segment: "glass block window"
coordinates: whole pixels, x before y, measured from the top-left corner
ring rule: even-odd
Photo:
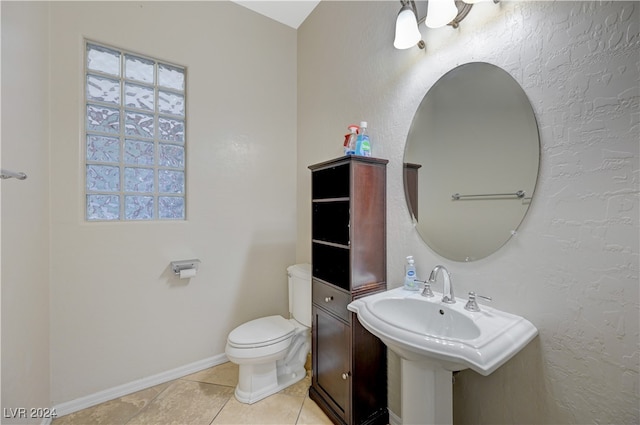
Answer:
[[[186,170],[185,139],[186,117],[186,71],[184,67],[91,42],[86,42],[85,81],[85,121],[86,153],[85,159],[86,193],[86,220],[91,221],[178,220],[185,220]]]

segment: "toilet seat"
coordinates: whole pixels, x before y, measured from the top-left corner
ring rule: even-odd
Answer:
[[[236,348],[243,349],[259,348],[274,345],[289,339],[294,334],[296,327],[288,320],[278,315],[259,318],[245,323],[237,327],[229,334],[227,342],[229,346]]]

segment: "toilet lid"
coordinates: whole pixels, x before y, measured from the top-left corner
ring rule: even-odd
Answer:
[[[239,326],[232,331],[228,337],[228,343],[233,346],[246,348],[266,346],[277,343],[290,337],[295,332],[295,327],[290,321],[285,319],[281,316],[269,316],[250,321]]]

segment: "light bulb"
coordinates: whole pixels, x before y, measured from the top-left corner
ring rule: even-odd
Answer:
[[[412,9],[409,5],[404,5],[397,16],[396,25],[396,30],[395,34],[394,47],[398,49],[406,49],[415,46],[421,39],[421,34],[418,28],[417,19]]]
[[[429,0],[425,25],[431,28],[439,28],[447,25],[457,16],[458,10],[455,4],[454,0]]]

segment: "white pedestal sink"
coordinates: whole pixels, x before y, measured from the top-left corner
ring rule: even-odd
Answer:
[[[452,423],[452,372],[469,368],[485,376],[493,372],[529,343],[537,334],[537,329],[524,318],[484,306],[477,313],[463,309],[467,301],[457,298],[455,304],[441,303],[442,295],[436,293],[434,298],[423,297],[418,293],[398,288],[358,299],[348,305],[348,309],[356,313],[359,320],[365,328],[378,337],[393,351],[401,357],[402,401],[402,419],[404,424]]]

